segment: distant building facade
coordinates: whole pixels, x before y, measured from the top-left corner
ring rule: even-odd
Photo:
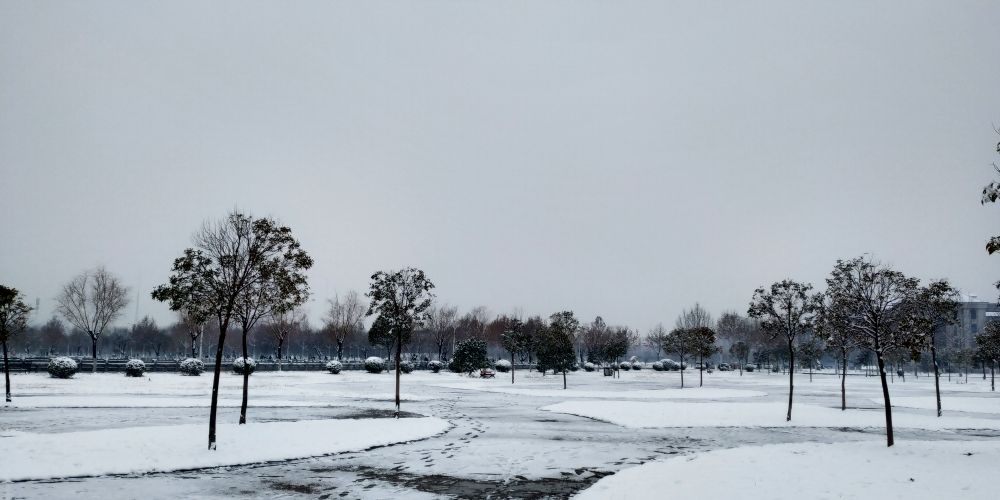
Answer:
[[[975,336],[981,333],[987,322],[1000,320],[1000,305],[995,302],[988,302],[979,300],[974,296],[964,296],[960,306],[957,323],[946,328],[945,333],[958,347],[973,347],[975,343]]]

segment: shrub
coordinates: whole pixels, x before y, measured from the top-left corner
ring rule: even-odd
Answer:
[[[626,371],[630,370],[632,367],[631,363],[627,361],[626,361],[619,363],[619,368]]]
[[[366,370],[370,373],[381,373],[385,368],[385,361],[379,357],[373,356],[368,358],[364,362],[364,366]]]
[[[641,370],[643,366],[641,362],[635,361],[637,362],[633,362],[631,365],[632,370]]]
[[[439,373],[442,368],[444,367],[444,363],[438,360],[434,360],[436,361],[430,361],[428,364],[428,368],[434,373]]]
[[[579,371],[580,367],[581,366],[577,363],[573,363],[569,368],[569,371],[574,372]]]
[[[680,364],[668,358],[665,358],[660,361],[665,371],[676,371],[680,369]]]
[[[586,362],[584,365],[584,370],[588,372],[592,372],[596,370],[598,366],[591,362]]]
[[[511,362],[505,359],[499,359],[494,365],[495,369],[499,372],[503,372],[504,373],[509,372],[512,368]]]
[[[663,363],[658,361],[651,364],[652,368],[655,371],[663,371],[664,369]]]
[[[58,357],[50,360],[47,369],[48,372],[52,377],[66,379],[71,377],[78,371],[78,365],[74,360],[68,357]]]
[[[201,374],[204,370],[204,363],[200,359],[194,358],[186,358],[179,365],[179,372],[184,375],[197,376]]]
[[[146,371],[146,367],[143,361],[139,359],[130,359],[125,365],[125,375],[128,377],[141,377],[144,373]]]
[[[411,373],[414,369],[414,366],[412,362],[407,360],[403,360],[399,365],[400,371],[407,374]]]
[[[452,371],[469,373],[484,368],[488,368],[490,364],[487,358],[487,346],[485,341],[480,339],[472,338],[459,342],[456,346],[452,362]]]
[[[232,365],[232,369],[235,374],[242,375],[246,374],[249,375],[255,371],[257,362],[252,358],[245,358],[241,357],[235,359]]]
[[[336,360],[332,360],[325,365],[325,368],[332,374],[339,374],[343,367],[341,362]]]

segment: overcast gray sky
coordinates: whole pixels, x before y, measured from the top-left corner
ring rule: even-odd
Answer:
[[[48,319],[59,285],[84,269],[103,263],[139,293],[138,313],[171,322],[169,310],[148,298],[204,219],[220,217],[235,206],[284,221],[313,256],[311,316],[318,319],[326,299],[339,291],[366,290],[371,272],[405,266],[422,267],[437,285],[438,299],[464,309],[483,304],[495,312],[550,313],[564,308],[644,330],[698,301],[716,315],[723,309],[745,310],[754,288],[787,277],[821,284],[836,260],[868,252],[919,278],[947,277],[965,291],[993,299],[1000,261],[983,250],[987,237],[1000,231],[1000,206],[982,207],[978,200],[981,186],[993,179],[1000,120],[1000,2],[684,2],[435,1],[421,2],[49,2],[0,0],[0,280],[42,300],[38,320]],[[120,323],[133,321],[135,303]]]

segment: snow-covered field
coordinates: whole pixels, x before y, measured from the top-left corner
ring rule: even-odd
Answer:
[[[251,376],[248,426],[236,427],[242,377],[224,374],[220,391],[219,450],[205,451],[211,378],[158,373],[135,379],[116,374],[79,374],[65,381],[38,374],[13,375],[14,403],[0,408],[0,454],[8,465],[0,468],[0,486],[0,497],[159,497],[194,496],[204,498],[344,495],[349,498],[566,497],[590,488],[600,488],[599,496],[646,498],[674,489],[668,478],[683,477],[691,492],[756,490],[768,498],[784,498],[782,491],[794,491],[783,474],[750,471],[812,455],[809,467],[794,468],[803,481],[816,481],[815,497],[854,497],[861,492],[845,485],[877,483],[877,488],[892,488],[869,477],[881,468],[892,473],[912,470],[915,485],[936,481],[944,488],[968,488],[949,496],[941,490],[900,486],[909,498],[980,498],[988,493],[978,481],[965,481],[966,473],[987,476],[997,462],[987,449],[1000,443],[1000,399],[981,378],[942,380],[945,417],[935,417],[932,379],[924,376],[891,383],[898,447],[885,451],[882,433],[884,423],[878,379],[856,374],[848,377],[848,411],[840,411],[839,379],[828,373],[796,375],[796,397],[792,423],[784,422],[788,377],[779,374],[720,372],[705,375],[705,386],[680,389],[679,374],[643,370],[608,379],[599,373],[571,373],[568,390],[562,390],[562,378],[518,371],[513,386],[505,373],[487,381],[449,373],[416,372],[403,377],[403,419],[392,420],[393,376],[355,372],[261,372]],[[949,475],[950,484],[935,478],[947,470],[924,467],[922,456],[951,454],[963,459],[945,460],[967,472]],[[50,482],[19,479],[129,474]],[[829,461],[843,477],[818,472]],[[851,457],[873,466],[837,465]],[[725,484],[713,467],[730,470]],[[685,382],[697,385],[697,372]]]
[[[648,498],[657,492],[668,493],[673,498],[728,498],[735,492],[744,492],[747,496],[773,499],[802,499],[872,498],[884,500],[943,499],[978,499],[995,498],[993,476],[984,472],[1000,462],[1000,451],[995,442],[948,441],[944,442],[905,441],[889,449],[880,441],[828,444],[802,443],[735,448],[653,462],[629,469],[602,480],[574,498],[581,500]]]

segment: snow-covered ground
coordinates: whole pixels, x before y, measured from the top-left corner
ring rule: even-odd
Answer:
[[[284,460],[351,451],[426,438],[446,430],[448,423],[438,418],[409,418],[403,419],[314,420],[220,425],[217,429],[217,451],[206,451],[207,439],[204,426],[195,424],[122,428],[54,434],[7,432],[1,434],[5,467],[0,468],[0,480],[44,479],[94,475],[159,472]]]
[[[630,499],[668,495],[672,498],[730,498],[735,492],[754,498],[760,497],[775,500],[870,498],[883,500],[950,499],[970,500],[996,498],[994,476],[986,472],[1000,463],[1000,451],[995,442],[983,441],[904,441],[889,449],[880,441],[828,444],[802,443],[735,448],[653,462],[629,469],[601,480],[575,498],[579,500]]]
[[[39,374],[13,375],[14,403],[0,408],[0,457],[42,461],[52,455],[51,464],[10,468],[3,477],[17,478],[13,471],[57,466],[63,459],[54,457],[53,443],[76,439],[117,442],[134,438],[143,442],[176,432],[186,437],[168,440],[181,450],[160,453],[179,457],[177,464],[158,461],[129,469],[137,474],[58,481],[0,482],[0,497],[99,497],[111,498],[196,496],[200,498],[252,497],[442,498],[449,497],[564,498],[581,491],[602,477],[663,460],[672,464],[711,453],[780,444],[797,444],[810,451],[827,445],[879,447],[884,419],[878,378],[852,374],[847,380],[848,412],[840,412],[839,378],[827,373],[796,375],[796,396],[792,425],[784,424],[788,377],[780,374],[721,372],[705,375],[705,387],[697,388],[697,372],[689,373],[683,390],[677,372],[623,372],[620,379],[587,372],[570,373],[566,391],[561,378],[518,370],[513,386],[505,373],[487,381],[449,373],[416,372],[402,377],[404,419],[397,421],[408,434],[391,439],[380,432],[391,424],[393,377],[389,374],[305,372],[260,372],[250,377],[250,427],[234,430],[242,378],[228,374],[222,376],[218,456],[204,459],[211,376],[190,377],[158,372],[133,380],[118,374],[79,374],[67,381]],[[980,377],[942,379],[944,418],[935,417],[932,378],[908,376],[891,384],[899,450],[915,441],[975,441],[995,445],[1000,432],[1000,399]],[[239,464],[316,455],[323,456],[247,466],[241,465],[197,471],[144,474],[139,471],[205,467],[231,452]],[[448,427],[423,440],[360,451],[364,443],[408,441],[419,434],[415,421]],[[106,460],[99,458],[82,462],[80,475],[113,472]],[[284,450],[295,455],[257,455],[254,448],[273,439],[266,453]],[[970,461],[964,465],[987,476],[986,461]],[[304,444],[282,441],[285,434],[314,437]],[[349,437],[361,444],[349,447],[335,440]],[[661,496],[632,488],[633,497]],[[245,433],[252,435],[234,444],[226,440]],[[969,493],[952,498],[975,498],[976,485]],[[102,458],[112,447],[88,455]],[[918,492],[908,498],[931,498]]]

